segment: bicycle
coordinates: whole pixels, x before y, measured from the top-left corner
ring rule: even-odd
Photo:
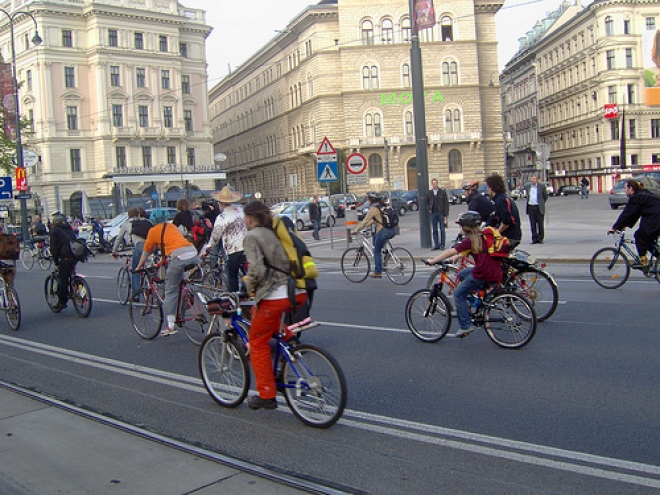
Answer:
[[[52,257],[50,253],[49,244],[46,237],[41,240],[33,239],[24,243],[20,253],[20,260],[23,267],[28,270],[31,270],[36,260],[42,269],[47,270],[51,268],[52,264]]]
[[[559,297],[559,291],[558,286],[551,274],[544,270],[544,263],[539,267],[535,258],[527,252],[516,250],[507,258],[502,259],[504,273],[503,286],[515,287],[521,294],[533,303],[538,323],[544,321],[552,316],[558,307]],[[459,284],[458,273],[463,269],[474,265],[468,257],[463,257],[458,265],[449,265],[447,270],[448,274],[446,281],[442,283],[442,289],[447,289],[447,295],[451,294]],[[427,289],[431,288],[441,274],[442,268],[437,268],[430,276],[427,282]]]
[[[358,247],[348,248],[341,256],[341,271],[350,282],[359,283],[365,280],[371,271],[370,258],[373,260],[374,246],[370,240],[371,233],[368,229],[357,234],[360,238],[360,243]],[[404,285],[410,282],[414,277],[416,270],[415,260],[409,251],[401,247],[394,248],[389,239],[383,250],[382,264],[383,270],[389,279],[397,285]]]
[[[485,288],[474,292],[468,298],[468,305],[473,326],[484,328],[489,338],[500,347],[511,349],[521,348],[529,343],[536,333],[537,319],[533,305],[527,298],[516,292],[514,288],[502,286],[498,283],[488,283]],[[421,289],[412,294],[406,303],[405,316],[408,327],[415,337],[425,342],[437,342],[447,335],[452,320],[451,305],[447,297],[442,291],[442,285],[452,281],[448,274],[451,265],[445,261],[440,265],[441,271],[438,283],[434,284],[431,289]],[[451,337],[459,337],[459,334],[450,334]]]
[[[590,260],[590,273],[594,281],[600,286],[607,289],[615,289],[621,287],[629,279],[631,268],[641,270],[646,278],[654,277],[660,284],[660,246],[658,238],[650,246],[648,263],[647,267],[642,267],[640,257],[629,246],[635,242],[631,239],[626,239],[623,231],[614,231],[615,247],[606,247],[598,250]],[[632,258],[632,263],[627,257]]]
[[[144,274],[142,285],[133,298],[129,299],[129,317],[133,328],[140,337],[149,340],[154,339],[160,332],[164,317],[162,305],[164,300],[163,279],[157,275],[158,269],[165,264],[166,260],[162,260],[156,264],[134,272]],[[205,328],[209,320],[202,304],[196,294],[200,294],[202,289],[207,287],[190,283],[187,272],[197,265],[191,264],[184,267],[184,276],[179,286],[176,308],[175,324],[183,330],[189,340],[197,345],[201,344],[206,334]],[[193,292],[192,288],[197,288],[200,292]]]
[[[75,311],[80,318],[87,318],[91,312],[93,303],[91,290],[88,283],[81,275],[77,274],[74,266],[72,273],[69,279],[68,288],[67,299],[72,301]],[[57,266],[54,271],[49,274],[45,281],[44,290],[46,301],[50,309],[55,313],[59,313],[65,308],[57,308],[58,298],[58,289],[59,283]]]
[[[289,408],[300,421],[312,427],[327,428],[336,423],[343,414],[347,399],[346,382],[342,371],[334,357],[317,346],[310,344],[291,345],[282,339],[281,332],[275,338],[276,342],[273,369],[278,391],[282,392]],[[224,293],[219,297],[205,301],[208,312],[213,314],[210,329],[215,328],[226,318],[230,318],[230,324],[222,331],[211,331],[202,344],[198,359],[198,365],[204,386],[213,399],[223,407],[235,408],[244,401],[248,393],[251,379],[247,349],[250,322],[241,316],[240,295],[235,293]]]
[[[131,278],[132,264],[131,266],[132,254],[114,254],[113,258],[124,258],[125,261],[123,266],[119,269],[116,280],[116,293],[118,301],[122,305],[126,305],[132,295]]]
[[[20,327],[22,315],[20,301],[16,289],[13,287],[12,282],[15,271],[15,265],[0,261],[0,311],[4,312],[9,326],[12,330],[17,331]],[[9,277],[12,277],[9,281]]]

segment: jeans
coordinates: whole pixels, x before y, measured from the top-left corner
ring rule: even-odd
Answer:
[[[454,300],[456,308],[457,316],[461,330],[466,330],[472,326],[467,300],[468,295],[474,291],[480,289],[485,285],[485,281],[476,279],[473,278],[471,274],[474,268],[467,268],[458,272],[458,278],[462,281],[454,291]]]
[[[584,198],[588,198],[588,190],[586,185],[582,185],[580,191],[581,199]]]
[[[313,237],[314,239],[318,240],[320,239],[319,234],[319,232],[321,228],[321,218],[317,218],[313,220],[313,230],[314,228]]]
[[[133,251],[131,264],[133,273],[131,273],[131,289],[133,293],[137,292],[140,288],[140,274],[134,273],[139,263],[139,261],[143,251],[144,241],[141,241],[136,243]]]
[[[430,216],[434,246],[434,248],[440,248],[444,249],[445,245],[446,238],[445,225],[445,216],[439,213],[435,213],[431,212]],[[440,227],[440,241],[439,243],[438,226]]]
[[[233,253],[227,256],[227,261],[226,265],[227,271],[227,278],[228,292],[238,292],[240,284],[238,280],[240,267],[245,263],[246,259],[243,251],[238,251],[240,252]]]
[[[382,251],[388,240],[396,236],[396,228],[392,227],[393,228],[383,228],[378,232],[376,234],[374,238],[374,273],[382,274]]]

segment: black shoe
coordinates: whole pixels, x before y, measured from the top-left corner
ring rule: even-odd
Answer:
[[[532,239],[531,244],[536,244],[539,242],[535,240],[533,240]]]
[[[252,396],[248,398],[247,402],[250,409],[257,410],[262,408],[265,409],[272,410],[277,408],[277,404],[276,399],[263,399],[258,396]]]
[[[54,311],[55,310],[59,310],[60,311],[67,308],[67,304],[65,303],[59,303],[59,302],[53,306]]]
[[[537,242],[538,244],[542,244],[545,242],[542,240],[538,240]]]
[[[436,251],[441,249],[441,248],[436,246],[436,247],[431,248],[432,251]]]
[[[443,245],[442,244],[439,248],[439,250],[445,250],[445,246]]]

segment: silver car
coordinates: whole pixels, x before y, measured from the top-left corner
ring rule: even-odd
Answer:
[[[621,179],[615,183],[613,187],[610,191],[609,202],[611,209],[617,209],[621,206],[625,206],[628,202],[628,197],[625,192],[625,186],[627,179]],[[631,178],[643,184],[645,189],[660,192],[660,183],[656,180],[648,176],[642,175],[638,175]]]
[[[290,205],[281,212],[278,216],[285,216],[289,218],[295,223],[297,230],[301,231],[307,228],[312,228],[312,223],[309,216],[309,208],[310,202],[297,202]],[[319,200],[318,204],[321,209],[322,215],[322,223],[328,227],[334,225],[336,217],[334,209],[326,200]]]

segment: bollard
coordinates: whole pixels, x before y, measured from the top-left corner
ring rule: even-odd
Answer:
[[[347,248],[349,247],[352,241],[351,231],[358,225],[357,214],[357,210],[353,209],[345,209],[345,225],[347,230],[346,235],[347,233]]]

